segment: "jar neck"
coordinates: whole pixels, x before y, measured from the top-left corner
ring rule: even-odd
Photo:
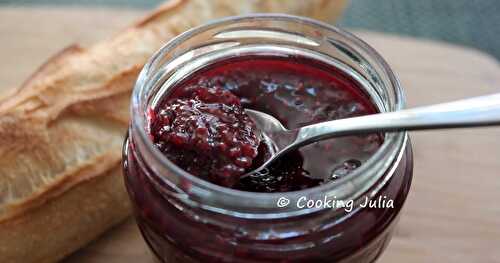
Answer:
[[[159,99],[178,83],[198,70],[231,57],[264,55],[279,56],[300,55],[329,64],[345,72],[360,84],[381,112],[402,109],[404,102],[403,95],[399,82],[389,67],[376,51],[354,36],[346,32],[322,23],[304,18],[281,15],[260,15],[248,17],[237,17],[220,20],[187,32],[174,39],[157,52],[140,73],[132,98],[132,121],[130,131],[130,139],[143,167],[149,170],[147,175],[160,192],[185,204],[237,217],[250,218],[281,218],[311,213],[322,209],[303,209],[292,206],[281,208],[277,206],[277,201],[282,197],[294,202],[304,196],[310,199],[334,198],[338,200],[357,200],[369,191],[374,195],[392,175],[403,154],[407,138],[406,133],[387,133],[383,144],[376,153],[357,169],[337,181],[300,191],[280,193],[257,193],[240,191],[219,186],[191,175],[170,161],[156,149],[149,138],[147,115],[148,109],[155,106]]]

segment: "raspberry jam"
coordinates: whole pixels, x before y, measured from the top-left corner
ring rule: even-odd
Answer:
[[[252,161],[257,155],[260,140],[255,130],[255,125],[243,110],[239,98],[221,86],[215,85],[206,86],[204,82],[186,88],[186,95],[181,98],[170,99],[156,111],[152,111],[150,118],[151,135],[155,144],[168,158],[191,174],[201,177],[224,186],[233,186],[238,182],[239,176],[252,166]]]
[[[269,153],[254,123],[244,111],[248,108],[265,112],[277,118],[289,129],[323,121],[398,110],[404,107],[403,91],[395,75],[378,53],[356,37],[342,30],[305,18],[274,14],[229,18],[214,22],[180,35],[157,52],[141,71],[132,95],[130,128],[123,149],[124,179],[138,226],[149,247],[160,262],[196,263],[201,262],[254,263],[258,262],[281,263],[315,262],[370,263],[375,261],[389,243],[409,191],[413,168],[411,144],[407,133],[401,132],[338,137],[305,146],[282,157],[264,172],[250,176],[241,176],[260,165]],[[309,206],[329,200],[353,201],[352,209]],[[359,204],[378,200],[389,200],[394,204],[390,208],[363,207]]]
[[[153,112],[150,122],[151,136],[156,146],[172,161],[190,173],[220,185],[246,191],[259,192],[280,192],[300,190],[316,186],[344,176],[358,167],[379,148],[383,140],[382,136],[375,134],[336,138],[306,146],[289,154],[269,167],[265,173],[258,173],[239,180],[239,176],[259,166],[266,157],[266,146],[259,147],[258,132],[250,118],[244,113],[243,108],[257,109],[277,117],[285,126],[291,129],[319,122],[376,113],[376,108],[353,80],[340,71],[304,59],[254,58],[249,58],[222,62],[199,73],[173,88],[171,92]]]

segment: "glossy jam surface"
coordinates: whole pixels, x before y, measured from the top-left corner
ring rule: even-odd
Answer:
[[[239,180],[239,176],[257,167],[263,160],[266,150],[259,142],[258,132],[249,117],[244,113],[243,108],[249,108],[259,110],[275,116],[289,129],[323,121],[377,113],[376,109],[359,87],[358,83],[337,69],[302,59],[281,59],[260,57],[229,61],[211,66],[207,69],[195,74],[173,88],[152,111],[150,121],[151,136],[155,144],[167,157],[186,171],[217,184],[247,191],[260,192],[277,192],[294,191],[316,186],[342,177],[358,167],[378,149],[384,139],[378,134],[342,137],[324,141],[303,147],[270,166],[267,171]]]

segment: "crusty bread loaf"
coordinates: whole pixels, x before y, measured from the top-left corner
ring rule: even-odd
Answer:
[[[279,0],[274,1],[262,0],[245,1],[223,0],[208,1],[200,0],[170,0],[153,13],[113,38],[88,48],[73,46],[66,49],[51,59],[29,78],[19,89],[0,100],[0,263],[19,262],[55,262],[84,245],[129,215],[130,209],[121,176],[121,148],[128,121],[128,108],[130,93],[138,73],[145,62],[159,47],[174,36],[190,28],[214,18],[252,12],[278,12],[308,16],[324,20],[331,20],[338,16],[345,5],[345,1],[318,0],[307,1]]]

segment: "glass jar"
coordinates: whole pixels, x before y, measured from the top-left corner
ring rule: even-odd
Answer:
[[[251,55],[281,56],[298,55],[333,65],[355,79],[381,112],[401,110],[405,103],[402,89],[395,75],[380,55],[366,43],[347,32],[320,22],[300,17],[273,14],[226,18],[188,31],[175,38],[158,51],[145,66],[140,74],[133,92],[131,108],[132,117],[129,132],[124,145],[124,168],[126,185],[133,204],[138,225],[149,246],[162,262],[373,262],[381,253],[388,243],[409,190],[412,176],[413,162],[410,141],[407,132],[385,133],[382,146],[361,166],[338,180],[305,190],[280,193],[254,193],[225,188],[200,179],[184,171],[167,159],[152,143],[148,134],[148,109],[158,101],[158,96],[196,71],[227,58]],[[334,207],[323,206],[304,208],[304,200],[343,200],[345,205]],[[378,207],[362,207],[368,201]]]

